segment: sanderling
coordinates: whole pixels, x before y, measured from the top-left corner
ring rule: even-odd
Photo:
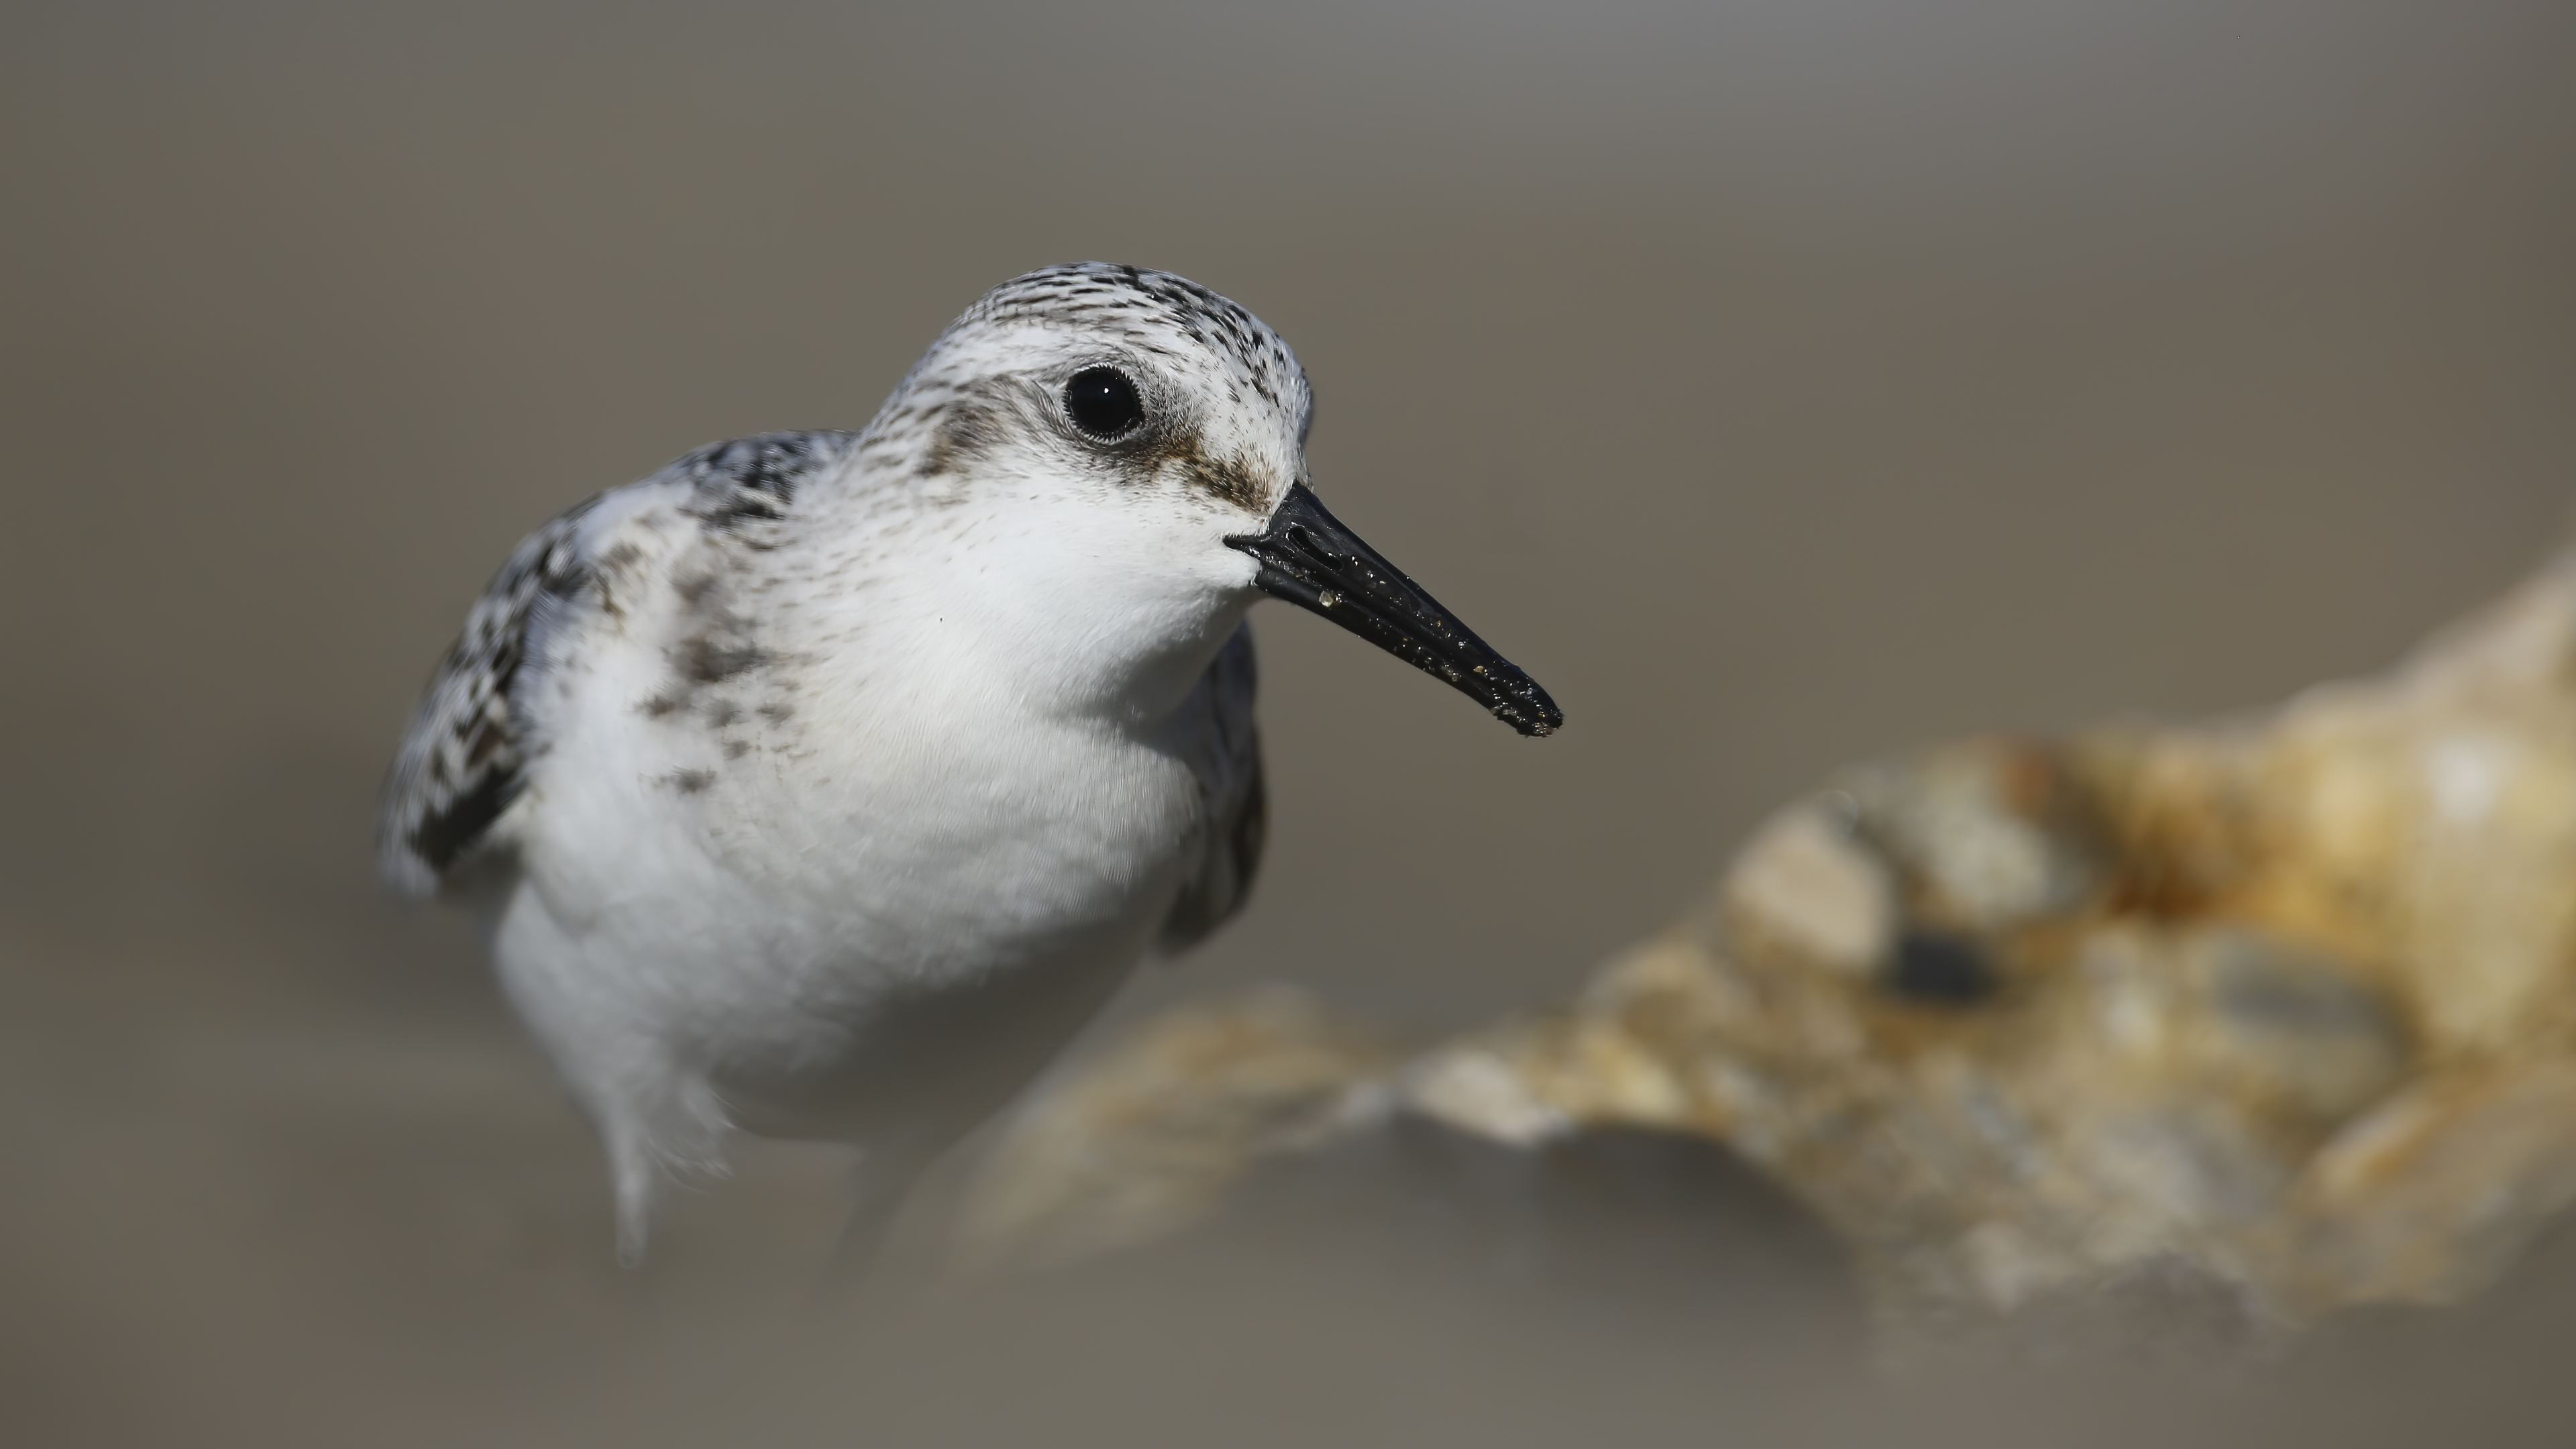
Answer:
[[[865,1155],[853,1239],[871,1237],[921,1167],[1009,1099],[1073,1035],[1148,950],[1188,947],[1240,908],[1262,847],[1265,819],[1247,608],[1265,592],[1313,610],[1459,688],[1525,735],[1547,735],[1563,718],[1546,693],[1326,512],[1307,480],[1308,382],[1285,342],[1241,307],[1178,276],[1086,263],[1036,272],[996,287],[943,332],[862,432],[779,432],[713,445],[573,507],[522,542],[480,598],[412,718],[381,807],[380,867],[398,894],[449,897],[476,913],[506,994],[604,1139],[614,1182],[619,1256],[639,1257],[657,1185],[668,1173],[718,1169],[729,1131],[853,1142]]]

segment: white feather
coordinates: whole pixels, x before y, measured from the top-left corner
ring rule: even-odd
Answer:
[[[1243,614],[1255,597],[1252,561],[1223,540],[1253,530],[1302,470],[1307,387],[1286,346],[1233,304],[1160,274],[1091,266],[1037,274],[997,290],[944,334],[864,434],[770,435],[695,453],[649,480],[607,493],[532,536],[493,585],[417,715],[388,786],[382,849],[388,881],[414,895],[437,884],[481,914],[504,989],[608,1144],[624,1256],[640,1254],[656,1186],[669,1172],[714,1168],[732,1128],[858,1142],[892,1184],[1002,1104],[1101,1003],[1158,935],[1187,940],[1238,906],[1258,848],[1258,765]],[[1054,402],[1068,374],[1100,364],[1134,374],[1153,408],[1156,446],[1119,451],[1080,436]]]

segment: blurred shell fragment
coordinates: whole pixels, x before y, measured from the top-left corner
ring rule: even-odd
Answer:
[[[2252,1353],[2347,1305],[2454,1303],[2489,1285],[2576,1196],[2576,552],[2380,677],[2310,689],[2267,716],[2178,729],[2126,724],[2052,741],[1972,739],[1849,771],[1763,823],[1699,909],[1603,966],[1571,1005],[1470,1032],[1404,1064],[1354,1051],[1317,1061],[1305,1098],[1376,1101],[1518,1148],[1574,1132],[1646,1128],[1712,1138],[1766,1170],[1844,1238],[1898,1355],[1957,1353],[2083,1304],[2132,1340],[2175,1329]],[[1124,1153],[1200,1130],[1189,1089],[1136,1098],[1122,1114],[1084,1117],[1061,1106],[1161,1051],[1152,1030],[1079,1075],[992,1166],[988,1191],[1006,1192],[1073,1148]],[[1175,1221],[1161,1209],[1091,1238],[1141,1241]],[[1387,1117],[1342,1112],[1299,1142],[1370,1130]],[[1104,1188],[1058,1209],[1071,1220],[1118,1212]],[[1199,1174],[1185,1195],[1204,1212],[1222,1186]],[[1271,1051],[1314,1029],[1279,1017]]]

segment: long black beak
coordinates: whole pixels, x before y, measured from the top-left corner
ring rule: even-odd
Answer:
[[[1303,482],[1292,485],[1260,534],[1228,537],[1226,543],[1253,556],[1260,565],[1255,584],[1266,592],[1317,613],[1468,694],[1524,736],[1548,736],[1563,724],[1562,712],[1538,684],[1488,646],[1451,613],[1332,516]]]

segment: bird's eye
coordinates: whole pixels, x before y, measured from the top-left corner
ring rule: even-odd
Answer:
[[[1065,385],[1063,400],[1067,416],[1080,431],[1098,440],[1112,441],[1129,434],[1144,420],[1144,407],[1135,384],[1121,371],[1108,367],[1094,367],[1075,374]]]

